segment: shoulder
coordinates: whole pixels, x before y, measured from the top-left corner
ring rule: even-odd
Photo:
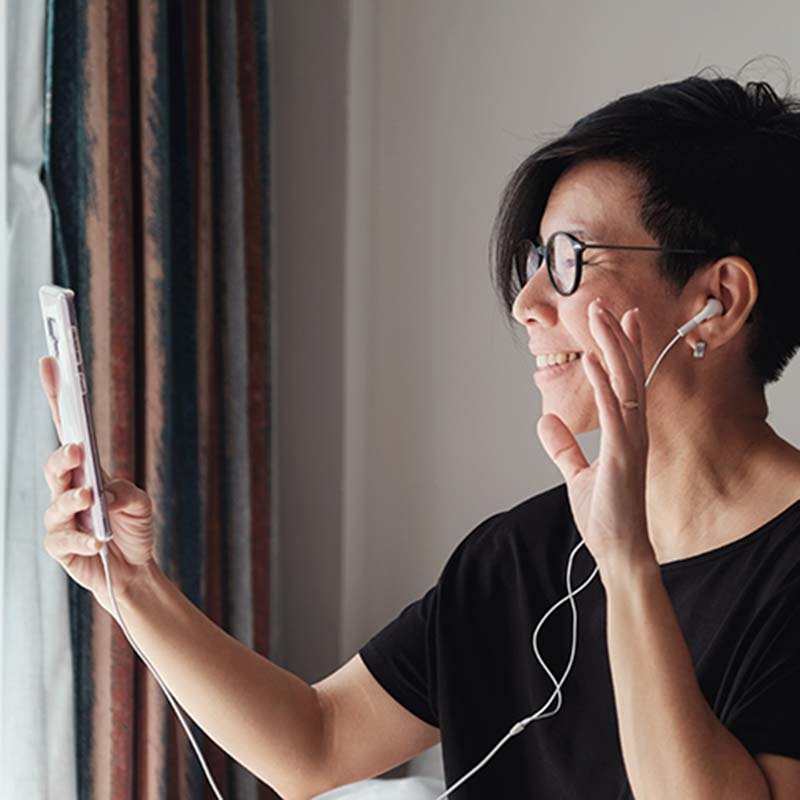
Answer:
[[[447,579],[465,571],[496,574],[496,570],[501,566],[512,568],[515,562],[514,556],[536,555],[545,556],[552,550],[562,553],[567,545],[577,534],[564,482],[520,502],[511,508],[493,514],[482,521],[459,542],[448,559],[442,573],[442,579]]]

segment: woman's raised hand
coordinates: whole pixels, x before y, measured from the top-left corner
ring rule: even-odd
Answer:
[[[590,330],[607,365],[594,353],[586,353],[582,359],[585,372],[593,388],[601,430],[600,454],[590,465],[573,433],[558,415],[549,413],[542,416],[537,425],[537,433],[546,451],[564,476],[573,517],[580,533],[600,570],[601,578],[611,563],[655,562],[655,554],[649,538],[646,511],[646,471],[649,440],[646,416],[645,372],[642,357],[642,335],[637,313],[632,309],[625,312],[619,321],[609,309],[602,306],[598,298],[587,306]],[[637,407],[625,405],[626,400],[636,401]]]
[[[44,474],[51,491],[51,504],[43,516],[47,534],[44,541],[45,549],[77,583],[92,592],[101,606],[113,615],[113,607],[107,592],[104,569],[98,554],[101,546],[92,533],[81,529],[75,514],[89,509],[94,501],[91,487],[74,485],[74,472],[82,463],[85,456],[82,445],[64,442],[57,402],[58,363],[49,355],[40,360],[40,378],[50,405],[52,417],[62,445],[49,456],[44,469]],[[118,602],[135,580],[146,575],[148,566],[153,560],[153,539],[152,502],[147,493],[128,480],[111,478],[101,469],[113,539],[106,544],[114,594]]]

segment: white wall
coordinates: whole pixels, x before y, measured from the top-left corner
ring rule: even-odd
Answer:
[[[272,659],[309,681],[318,680],[337,666],[340,621],[343,430],[343,304],[346,192],[347,6],[345,0],[280,0],[271,4],[272,168],[275,286],[274,305],[277,333],[276,423],[273,427],[277,445],[277,554],[278,612],[272,638]]]
[[[799,14],[788,0],[772,3],[768,13],[755,13],[751,3],[644,2],[411,0],[290,3],[276,2],[277,51],[303,61],[311,99],[335,107],[331,117],[306,109],[319,128],[303,131],[321,148],[310,153],[288,143],[287,98],[279,87],[273,108],[277,140],[275,157],[281,321],[279,332],[281,471],[281,537],[284,559],[283,626],[287,666],[314,680],[351,656],[362,643],[432,584],[456,543],[484,518],[562,480],[541,446],[534,430],[541,409],[523,336],[509,334],[489,281],[488,243],[499,195],[512,170],[544,139],[563,131],[578,117],[620,95],[717,65],[730,74],[752,57],[768,52],[783,57],[800,79]],[[800,426],[790,402],[800,388],[797,362],[768,391],[772,425],[799,446]],[[318,242],[317,216],[328,239],[324,259],[305,261],[292,249]],[[438,774],[438,750],[414,763],[414,770]],[[349,11],[347,53],[341,51],[339,10]],[[589,458],[596,456],[597,433],[579,437]],[[306,187],[311,163],[321,163],[314,175],[317,194],[295,191]],[[350,94],[343,112],[341,96],[326,96],[347,86]],[[328,34],[317,24],[322,17],[337,19]],[[287,77],[285,62],[274,67],[278,84]],[[314,419],[294,411],[297,406],[314,409]],[[308,58],[326,64],[322,72],[312,70]],[[292,15],[296,24],[282,28],[280,18]],[[780,73],[766,75],[783,88]]]

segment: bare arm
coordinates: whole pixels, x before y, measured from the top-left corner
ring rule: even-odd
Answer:
[[[771,794],[767,779],[759,764],[739,740],[717,718],[701,691],[688,647],[662,579],[658,563],[652,558],[636,562],[626,561],[601,564],[601,574],[607,597],[607,633],[609,658],[618,717],[623,758],[634,796],[638,798],[725,798],[729,800],[770,800]]]
[[[360,656],[356,654],[334,673],[314,686],[319,695],[326,722],[324,783],[318,792],[323,791],[378,775],[406,761],[440,741],[440,730],[418,718],[390,696],[370,673]]]
[[[115,539],[108,546],[114,592],[123,619],[134,641],[158,672],[181,706],[220,747],[286,798],[304,800],[326,789],[381,773],[435,743],[439,731],[414,717],[380,687],[357,656],[315,687],[244,646],[212,622],[171,583],[153,559],[152,502],[147,493],[129,481],[101,473]],[[51,492],[51,504],[45,514],[45,549],[77,583],[90,591],[105,611],[113,611],[93,536],[78,527],[75,515],[95,502],[90,490],[75,495],[74,472],[83,461],[83,448],[64,445],[57,402],[57,372],[54,358],[40,359],[40,375],[62,446],[50,455],[43,471]]]
[[[158,670],[174,697],[211,739],[244,766],[288,800],[304,800],[329,789],[379,774],[438,742],[439,730],[416,718],[382,689],[357,655],[324,680],[312,686],[253,651],[218,627],[188,600],[153,561],[141,579],[133,582],[118,600],[122,616],[137,645]]]
[[[316,692],[302,680],[253,651],[216,625],[189,601],[165,575],[155,562],[151,562],[142,579],[132,583],[118,600],[121,614],[134,641],[155,667],[177,701],[195,721],[220,747],[286,798],[306,798],[308,787],[318,779],[323,744],[320,702]]]

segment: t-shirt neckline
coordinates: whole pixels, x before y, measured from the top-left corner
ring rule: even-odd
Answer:
[[[696,564],[727,555],[732,552],[749,545],[760,539],[762,535],[796,511],[800,511],[800,497],[776,515],[765,522],[753,531],[738,539],[710,550],[680,559],[673,560],[659,564],[661,570],[668,570]]]

